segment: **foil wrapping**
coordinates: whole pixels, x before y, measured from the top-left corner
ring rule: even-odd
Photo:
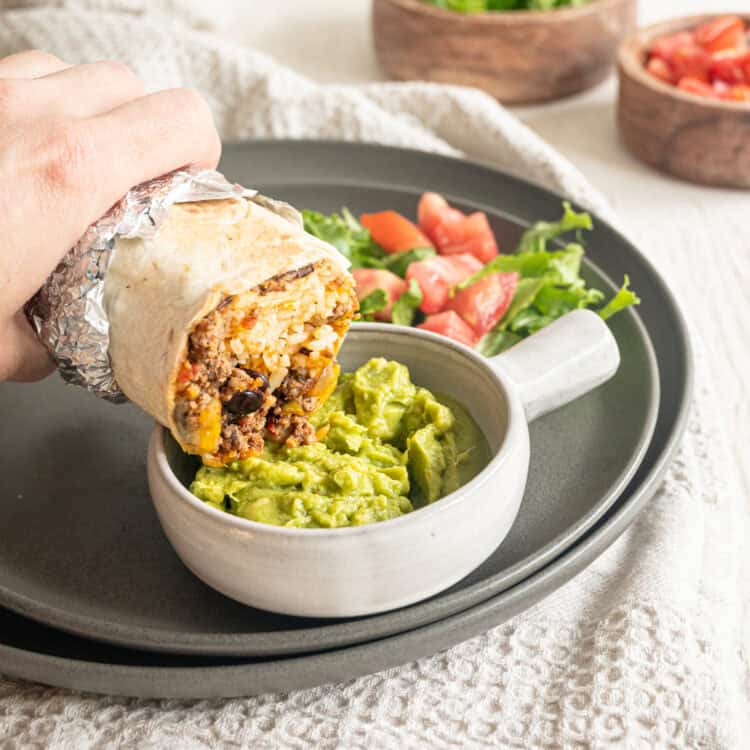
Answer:
[[[117,385],[109,357],[109,323],[103,303],[105,279],[116,250],[116,238],[149,238],[154,235],[173,203],[243,197],[251,200],[301,226],[301,215],[287,204],[261,196],[258,192],[230,182],[219,172],[208,170],[196,171],[182,170],[164,176],[133,188],[103,217],[89,227],[84,235],[56,267],[43,286],[25,306],[25,313],[41,341],[53,357],[62,376],[69,383],[78,385],[107,400],[119,403],[127,400]]]

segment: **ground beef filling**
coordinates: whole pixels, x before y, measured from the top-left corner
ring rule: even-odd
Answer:
[[[303,346],[292,357],[293,364],[280,384],[273,391],[266,373],[245,367],[224,344],[228,334],[222,309],[232,302],[230,297],[198,323],[189,338],[188,355],[179,380],[176,415],[188,435],[199,435],[203,429],[202,414],[218,409],[217,402],[221,404],[219,443],[218,449],[212,455],[218,464],[260,453],[263,449],[265,439],[294,446],[315,442],[316,434],[307,417],[319,404],[314,390],[321,376],[321,362],[331,364],[331,360],[309,359],[313,352]],[[338,303],[329,316],[307,322],[317,326],[326,324],[334,326],[344,324],[352,317],[354,304]],[[309,273],[312,269],[303,268],[271,280],[263,285],[271,290]]]
[[[317,399],[308,395],[317,381],[306,368],[291,369],[276,390],[271,391],[267,376],[256,371],[239,367],[223,354],[220,340],[211,334],[213,313],[200,323],[191,337],[189,358],[195,374],[191,381],[200,391],[199,395],[187,403],[186,425],[189,431],[200,430],[200,413],[218,394],[222,405],[220,443],[218,453],[228,459],[261,453],[265,437],[290,446],[315,442],[315,431],[306,417],[317,405]],[[303,412],[286,412],[284,405],[293,401]]]

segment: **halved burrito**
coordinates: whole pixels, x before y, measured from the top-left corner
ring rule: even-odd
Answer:
[[[296,446],[317,439],[308,419],[334,389],[339,375],[336,354],[358,306],[346,262],[334,248],[304,232],[300,224],[250,197],[174,204],[152,238],[116,239],[116,250],[104,284],[103,303],[110,322],[110,356],[117,383],[126,396],[169,428],[184,450],[201,456],[207,465],[219,465],[262,452],[265,439]]]

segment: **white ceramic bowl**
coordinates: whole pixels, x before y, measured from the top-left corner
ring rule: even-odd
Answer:
[[[529,461],[528,421],[573,400],[612,376],[620,363],[618,347],[607,325],[594,313],[582,310],[571,313],[497,358],[486,359],[464,346],[425,331],[380,324],[354,324],[339,355],[343,371],[352,371],[374,356],[384,356],[408,365],[414,383],[453,396],[467,407],[487,438],[493,457],[487,467],[469,483],[437,502],[399,518],[366,526],[335,529],[300,529],[271,526],[239,518],[210,507],[186,490],[195,470],[194,460],[184,455],[163,427],[155,427],[148,451],[148,477],[154,504],[168,539],[187,567],[208,585],[230,597],[254,607],[298,616],[337,617],[366,615],[408,605],[431,596],[456,583],[488,558],[506,536],[517,514],[526,484]]]

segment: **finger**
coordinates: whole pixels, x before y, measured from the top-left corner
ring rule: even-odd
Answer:
[[[126,65],[116,62],[104,61],[90,64],[68,67],[37,78],[31,83],[32,93],[28,98],[34,105],[36,112],[32,113],[27,110],[25,114],[30,117],[36,114],[57,114],[78,117],[91,117],[111,110],[131,100],[143,97],[145,93],[145,85]]]
[[[34,78],[51,74],[65,69],[72,66],[53,55],[37,50],[28,50],[0,59],[0,78]]]
[[[200,95],[189,89],[173,89],[156,93],[131,101],[88,121],[91,126],[90,137],[99,162],[107,167],[107,178],[102,186],[96,210],[105,211],[128,190],[135,185],[182,167],[191,166],[214,169],[220,157],[221,145],[209,107]]]
[[[175,89],[142,97],[93,118],[58,123],[54,128],[41,131],[22,164],[28,178],[18,181],[17,193],[28,200],[8,204],[4,219],[10,232],[24,238],[13,257],[0,258],[0,279],[7,276],[9,292],[0,296],[0,315],[19,308],[39,287],[67,250],[75,244],[89,225],[101,217],[133,186],[176,169],[191,165],[213,168],[218,162],[221,147],[208,106],[200,96],[191,90]],[[55,227],[52,235],[46,228],[30,231],[29,210],[44,218],[44,227]]]
[[[93,119],[95,131],[102,141],[117,149],[125,148],[125,156],[134,160],[133,168],[139,171],[143,179],[158,176],[179,167],[191,165],[213,169],[218,163],[221,151],[221,145],[208,104],[202,96],[194,90],[185,88],[164,90],[127,103]]]
[[[18,311],[0,332],[0,382],[7,380],[14,380],[20,382],[31,382],[42,379],[48,375],[55,369],[54,364],[47,351],[39,341],[22,312]]]

